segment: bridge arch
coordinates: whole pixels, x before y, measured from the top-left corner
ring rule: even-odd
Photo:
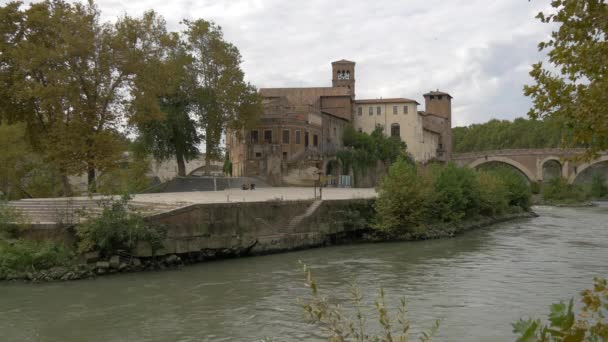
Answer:
[[[573,184],[577,177],[581,174],[588,168],[599,163],[608,161],[608,155],[604,155],[590,162],[585,163],[578,166],[577,166],[576,170],[577,171],[572,173],[568,179],[568,184]]]
[[[537,179],[543,181],[547,180],[545,176],[546,167],[553,162],[556,162],[559,166],[559,172],[558,177],[560,176],[567,179],[567,171],[565,167],[564,168],[565,164],[563,160],[556,156],[548,156],[541,160],[537,167]]]
[[[526,176],[526,177],[531,183],[537,179],[534,174],[526,167],[520,163],[510,158],[497,156],[488,156],[481,158],[477,159],[469,164],[468,166],[472,168],[476,168],[484,164],[492,162],[498,162],[502,163],[507,164],[515,168],[519,171]]]

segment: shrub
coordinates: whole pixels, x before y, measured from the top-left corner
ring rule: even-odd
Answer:
[[[320,295],[318,286],[313,277],[309,267],[303,265],[306,278],[306,285],[311,291],[310,299],[306,301],[301,299],[298,300],[304,311],[309,322],[318,325],[328,341],[357,341],[361,342],[370,341],[385,342],[410,340],[410,328],[407,305],[405,298],[401,298],[397,314],[393,316],[387,308],[384,289],[380,288],[379,293],[372,309],[363,308],[363,295],[357,285],[353,284],[350,291],[352,308],[349,308],[355,313],[352,318],[346,315],[341,305],[331,304],[329,299]],[[430,342],[439,329],[439,320],[436,320],[430,329],[422,331],[419,337],[420,341]],[[369,331],[367,324],[367,318],[365,313],[373,310],[377,313],[377,317],[373,320],[379,322],[379,329]]]
[[[480,206],[479,210],[482,215],[497,215],[506,211],[509,206],[509,191],[504,180],[497,173],[493,172],[480,171],[478,174],[480,193]]]
[[[440,171],[434,183],[435,198],[437,209],[437,217],[444,222],[454,222],[459,221],[464,218],[473,216],[479,213],[480,203],[480,195],[479,184],[476,173],[473,169],[458,166],[452,163],[450,163]]]
[[[16,238],[20,229],[24,227],[25,223],[25,219],[21,214],[10,207],[4,202],[0,201],[0,239],[12,239]]]
[[[70,265],[75,261],[75,256],[72,250],[66,247],[61,244],[50,241],[44,241],[40,242],[34,241],[21,240],[11,243],[0,240],[0,278],[12,273],[30,272],[48,269],[58,266],[65,266]]]
[[[520,207],[525,210],[529,210],[531,203],[531,188],[528,182],[519,172],[507,167],[498,167],[488,171],[501,178],[508,190],[507,197],[509,205]]]
[[[608,281],[605,279],[596,278],[594,288],[582,291],[581,294],[582,311],[577,318],[573,310],[573,300],[571,299],[568,304],[561,302],[550,306],[549,324],[542,324],[541,319],[531,319],[525,320],[521,319],[517,322],[513,324],[513,332],[519,336],[518,341],[532,342],[539,341],[554,341],[558,342],[575,341],[604,341],[608,340],[608,322],[606,318],[608,314]]]
[[[378,189],[378,197],[375,204],[375,208],[378,215],[378,223],[374,226],[378,229],[391,233],[399,233],[412,232],[413,229],[426,222],[429,216],[428,212],[431,196],[430,186],[420,174],[416,166],[401,158],[389,168],[388,175],[383,178]]]
[[[549,202],[558,203],[573,203],[585,201],[587,198],[585,191],[583,190],[581,186],[570,184],[568,184],[566,180],[562,178],[553,178],[547,182],[547,184],[543,187],[543,191],[542,195],[544,200]]]
[[[539,182],[533,181],[535,182],[531,182],[530,185],[531,193],[534,194],[540,194],[541,190],[541,186]]]
[[[92,218],[77,227],[77,235],[80,239],[79,244],[79,250],[82,252],[93,250],[98,250],[103,256],[110,256],[117,253],[118,251],[133,252],[137,246],[138,242],[145,242],[151,245],[153,253],[162,247],[162,243],[165,236],[164,230],[159,227],[150,224],[145,221],[143,216],[137,213],[129,205],[130,196],[125,195],[117,200],[112,199],[101,202],[103,210],[100,216]]]
[[[608,188],[605,183],[605,179],[602,174],[597,174],[593,176],[590,187],[590,195],[592,198],[599,199],[606,197],[608,194]]]

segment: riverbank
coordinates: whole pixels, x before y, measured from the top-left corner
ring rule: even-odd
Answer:
[[[342,245],[360,243],[373,243],[403,241],[415,241],[435,239],[448,239],[467,231],[488,227],[498,223],[539,216],[531,211],[523,211],[491,217],[482,217],[453,224],[433,225],[427,226],[423,233],[415,234],[389,235],[372,229],[368,227],[361,229],[348,229],[318,237],[305,244],[282,248],[272,249],[255,249],[257,240],[247,247],[224,248],[216,249],[205,249],[198,252],[178,253],[154,257],[136,257],[125,255],[115,255],[107,259],[99,259],[99,254],[91,253],[81,256],[80,260],[72,265],[68,265],[39,271],[6,274],[3,281],[45,282],[78,280],[123,273],[170,270],[198,263],[231,258],[283,253],[290,251],[308,249],[334,245]]]

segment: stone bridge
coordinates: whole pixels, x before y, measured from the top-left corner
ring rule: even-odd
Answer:
[[[452,160],[459,165],[474,168],[490,163],[500,163],[507,164],[515,168],[528,178],[528,180],[541,182],[556,175],[551,173],[551,170],[557,170],[557,174],[566,179],[571,184],[587,169],[597,164],[608,161],[608,152],[604,152],[600,153],[599,157],[591,161],[579,161],[574,158],[584,155],[584,149],[506,149],[504,150],[495,150],[476,152],[454,154]]]

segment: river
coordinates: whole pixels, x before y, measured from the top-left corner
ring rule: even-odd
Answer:
[[[435,318],[442,319],[438,341],[514,341],[510,324],[520,317],[529,315],[546,317],[549,305],[561,299],[566,300],[592,285],[593,277],[608,275],[608,204],[592,208],[534,208],[540,217],[509,222],[469,232],[453,239],[417,242],[347,245],[266,256],[225,260],[189,266],[179,270],[110,276],[74,282],[39,284],[7,283],[0,285],[0,333],[2,341],[116,342],[121,341],[252,341],[271,336],[276,341],[323,341],[317,328],[304,322],[302,311],[295,300],[308,294],[297,260],[310,264],[323,292],[342,302],[348,295],[349,284],[354,276],[371,304],[380,285],[386,290],[388,301],[394,305],[402,295],[408,300],[412,325],[416,328],[429,326]],[[370,327],[377,321],[369,316]]]

